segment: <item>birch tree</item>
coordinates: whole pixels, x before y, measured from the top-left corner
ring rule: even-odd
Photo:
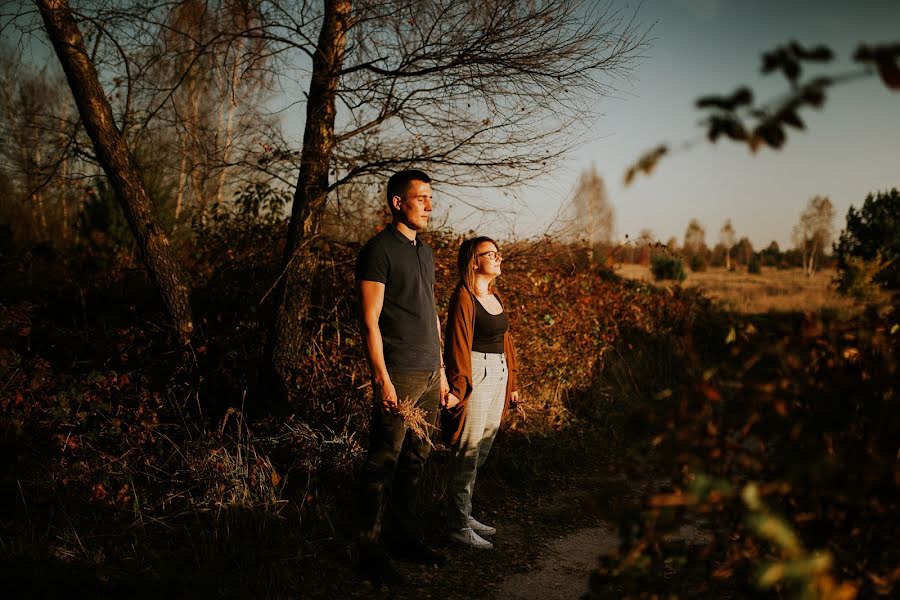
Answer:
[[[731,250],[735,243],[735,232],[730,219],[727,219],[720,231],[720,243],[723,245],[725,253],[725,266],[726,270],[730,270],[731,266]]]
[[[829,198],[822,196],[815,196],[809,200],[806,206],[793,230],[793,238],[796,249],[802,254],[802,266],[804,274],[809,278],[813,275],[822,256],[832,240],[834,227],[834,208]]]
[[[694,217],[689,223],[684,236],[684,240],[683,249],[686,254],[697,254],[705,252],[706,248],[705,233],[705,227]]]
[[[603,179],[598,173],[594,166],[580,174],[578,185],[573,196],[574,217],[572,230],[576,238],[587,243],[590,260],[593,262],[595,248],[600,244],[609,244],[612,240],[614,228],[614,213],[613,208],[609,201]]]
[[[10,224],[20,242],[58,242],[70,238],[73,213],[71,186],[62,180],[72,171],[73,154],[71,140],[73,128],[70,117],[74,106],[62,75],[48,66],[41,68],[22,62],[16,49],[3,44],[0,62],[0,170],[4,170],[11,185],[8,192],[0,196],[0,214]]]
[[[256,4],[240,0],[185,0],[170,6],[163,4],[143,28],[150,39],[149,44],[136,44],[133,50],[148,67],[153,76],[131,84],[139,87],[145,98],[146,109],[159,123],[148,122],[144,126],[143,136],[169,135],[175,138],[177,165],[171,165],[176,174],[173,209],[177,224],[184,211],[193,208],[202,215],[211,203],[222,204],[231,188],[229,183],[246,179],[247,155],[252,153],[253,140],[266,118],[258,108],[266,104],[270,75],[265,69],[267,60],[263,40],[249,38],[247,32],[260,24]],[[236,177],[231,177],[234,167],[240,167]]]

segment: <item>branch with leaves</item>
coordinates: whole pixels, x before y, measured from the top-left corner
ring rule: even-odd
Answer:
[[[900,91],[900,43],[875,46],[860,45],[853,55],[853,60],[862,66],[861,70],[825,77],[803,78],[804,66],[810,63],[828,63],[834,59],[834,52],[825,45],[806,47],[794,41],[762,54],[762,74],[781,73],[787,80],[790,89],[782,96],[754,106],[754,95],[750,87],[742,86],[729,95],[709,95],[699,98],[695,104],[698,109],[708,111],[699,124],[705,128],[708,141],[715,144],[721,137],[746,145],[754,153],[764,146],[778,151],[786,143],[788,129],[804,130],[806,126],[800,115],[801,109],[822,109],[829,93],[835,86],[877,74],[889,90]],[[669,144],[661,144],[642,155],[625,171],[624,184],[629,185],[639,173],[650,175],[662,157],[674,152]],[[691,149],[697,141],[687,141],[680,145],[680,149]]]

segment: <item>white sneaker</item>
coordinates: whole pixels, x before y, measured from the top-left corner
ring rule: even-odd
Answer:
[[[497,531],[495,527],[487,525],[481,523],[469,515],[467,522],[467,526],[480,536],[490,536],[496,534]]]
[[[452,540],[472,548],[485,549],[490,549],[494,546],[492,543],[484,539],[476,533],[469,527],[468,527],[450,532],[449,538]]]

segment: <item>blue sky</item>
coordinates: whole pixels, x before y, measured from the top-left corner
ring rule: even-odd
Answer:
[[[640,176],[629,188],[622,184],[623,173],[640,154],[664,141],[673,145],[703,136],[696,124],[703,114],[692,107],[696,97],[712,93],[728,94],[741,84],[749,84],[759,102],[776,97],[788,89],[783,75],[760,76],[761,53],[793,39],[805,45],[828,44],[838,57],[828,67],[809,72],[835,73],[859,69],[849,58],[859,43],[900,42],[900,0],[865,0],[847,3],[832,0],[777,2],[769,0],[648,0],[639,7],[639,19],[652,26],[653,45],[634,72],[635,80],[618,85],[620,94],[600,100],[601,118],[593,124],[594,139],[576,151],[558,172],[517,193],[521,203],[511,209],[508,199],[488,192],[486,202],[505,207],[511,225],[493,217],[479,219],[478,230],[503,237],[513,230],[520,236],[541,233],[571,190],[580,170],[594,165],[606,181],[608,194],[615,208],[617,235],[634,235],[648,227],[663,241],[674,235],[681,241],[689,220],[695,216],[706,226],[708,242],[715,243],[724,220],[730,218],[739,236],[747,235],[758,249],[775,239],[783,248],[789,245],[791,230],[810,197],[819,194],[829,196],[836,207],[835,229],[840,230],[849,205],[860,205],[868,192],[900,186],[900,92],[888,90],[875,76],[834,87],[822,111],[801,110],[807,131],[789,131],[787,145],[779,151],[764,149],[752,156],[747,147],[721,140],[715,146],[704,141],[692,149],[665,157],[651,176]],[[455,208],[452,220],[475,223],[476,219],[459,220],[463,213]]]

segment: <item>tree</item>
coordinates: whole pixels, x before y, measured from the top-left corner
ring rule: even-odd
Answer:
[[[762,262],[760,253],[753,253],[750,258],[747,265],[747,272],[751,274],[760,274]]]
[[[859,261],[872,265],[879,262],[880,268],[870,276],[872,281],[889,289],[900,289],[900,192],[894,188],[889,191],[879,192],[867,195],[860,210],[851,206],[847,214],[845,227],[841,232],[834,250],[837,260],[837,267],[841,278],[845,279],[852,265],[851,259],[856,259],[855,270],[866,271],[866,266],[860,265]]]
[[[710,265],[715,266],[725,267],[726,261],[726,254],[729,250],[719,241],[710,251]]]
[[[667,255],[658,255],[653,257],[650,268],[655,280],[673,280],[680,282],[686,279],[687,275],[684,270],[683,259],[679,257]]]
[[[112,110],[93,63],[85,48],[80,30],[66,0],[36,0],[48,36],[65,73],[85,129],[92,141],[98,160],[119,200],[138,245],[143,261],[172,321],[182,337],[188,336],[193,329],[188,286],[168,239],[160,224],[127,143],[116,126]]]
[[[743,236],[731,249],[731,253],[733,253],[736,261],[740,264],[745,266],[749,265],[751,259],[754,253],[754,249],[752,244],[746,236]]]
[[[646,44],[632,20],[583,0],[499,0],[487,3],[477,0],[451,0],[362,2],[354,8],[349,0],[323,0],[321,15],[314,18],[301,9],[299,20],[286,3],[270,2],[265,35],[271,40],[293,45],[312,58],[303,144],[277,299],[276,317],[270,336],[271,367],[280,389],[289,392],[302,360],[311,285],[316,271],[314,244],[329,192],[361,176],[380,177],[405,165],[440,168],[439,179],[450,181],[465,174],[466,181],[497,186],[513,185],[543,174],[578,141],[572,128],[594,113],[594,98],[608,91],[600,76],[610,73],[626,74],[631,60]],[[305,34],[313,23],[319,23],[318,34]],[[347,109],[338,123],[338,102]]]
[[[391,214],[384,201],[381,187],[374,182],[359,179],[334,190],[323,214],[320,227],[323,237],[330,240],[350,241],[362,244],[370,238],[378,229],[390,222]]]
[[[583,124],[598,114],[596,99],[611,90],[607,76],[624,77],[648,42],[632,16],[586,0],[498,0],[487,3],[479,0],[274,0],[201,2],[197,1],[125,0],[86,6],[79,18],[96,25],[98,47],[109,55],[100,72],[118,87],[112,96],[118,107],[123,140],[130,131],[150,141],[151,124],[168,114],[181,115],[179,134],[171,137],[169,156],[185,156],[186,138],[200,128],[191,112],[206,83],[197,71],[221,55],[225,75],[234,76],[232,56],[240,55],[240,77],[262,64],[279,86],[305,110],[302,147],[294,148],[278,134],[260,141],[256,163],[260,172],[295,190],[275,299],[275,314],[267,348],[276,377],[288,390],[304,359],[305,327],[317,271],[316,242],[329,199],[340,188],[360,180],[384,182],[387,174],[410,165],[436,170],[437,182],[477,186],[512,186],[545,174],[585,137]],[[228,27],[199,28],[193,10],[212,22],[231,5],[251,7],[249,14]],[[175,58],[170,76],[161,77],[156,96],[151,75],[167,73],[162,64]],[[137,111],[134,106],[142,91],[158,101]],[[185,190],[185,173],[198,173],[186,165],[178,168],[178,189]],[[182,7],[189,14],[173,18]]]
[[[695,254],[704,252],[706,250],[705,233],[705,229],[701,223],[694,217],[689,223],[684,236],[683,251],[688,254]]]
[[[351,12],[351,2],[347,0],[325,0],[321,28],[313,57],[313,65],[308,94],[302,156],[285,246],[281,283],[278,290],[276,315],[269,337],[269,349],[272,383],[276,384],[279,397],[289,394],[303,354],[306,330],[304,326],[310,303],[310,288],[317,265],[314,253],[309,246],[318,230],[319,221],[323,213],[329,188],[329,172],[336,143],[335,126],[337,91],[343,65]]]
[[[708,263],[708,250],[705,240],[705,229],[701,223],[694,217],[689,223],[685,233],[682,253],[688,261],[690,268],[694,271],[701,271],[705,270]]]
[[[20,241],[60,242],[70,238],[73,217],[77,212],[73,191],[76,186],[63,180],[73,171],[72,128],[68,121],[75,108],[61,73],[53,71],[49,65],[39,69],[21,61],[20,52],[3,44],[0,63],[0,152],[10,187],[0,198],[0,219],[9,223],[14,235]]]
[[[257,4],[240,0],[183,0],[169,7],[162,5],[159,18],[151,19],[145,27],[149,41],[146,45],[131,43],[131,61],[147,67],[149,76],[129,82],[133,96],[138,96],[153,117],[136,132],[137,143],[152,140],[153,145],[166,148],[169,162],[177,160],[177,167],[166,165],[166,171],[178,173],[173,207],[176,223],[184,211],[193,207],[202,215],[211,203],[221,204],[227,193],[236,189],[227,178],[239,166],[239,172],[231,179],[242,184],[253,177],[247,175],[249,156],[263,134],[261,130],[267,121],[260,109],[269,100],[268,89],[272,75],[267,69],[271,61],[265,40],[247,36],[246,32],[261,25]]]
[[[677,253],[679,249],[677,239],[675,236],[671,236],[665,245],[666,251],[671,254]]]
[[[760,263],[764,266],[770,266],[781,267],[783,260],[779,245],[774,239],[768,246],[759,252]]]
[[[803,270],[806,275],[811,277],[814,273],[819,261],[827,248],[830,244],[833,233],[834,210],[831,201],[827,197],[815,196],[808,203],[793,231],[793,237],[796,249],[801,253]]]
[[[730,270],[731,266],[730,257],[731,259],[731,249],[735,242],[735,232],[730,219],[727,219],[720,231],[720,243],[724,246],[725,252],[725,266],[726,270]]]
[[[653,253],[652,248],[656,243],[656,237],[652,230],[644,227],[639,233],[635,243],[637,247],[637,256],[632,262],[646,266],[650,264]]]
[[[115,125],[127,143],[146,188],[164,223],[178,223],[190,212],[202,215],[214,203],[225,203],[244,184],[271,181],[284,173],[269,173],[259,149],[282,145],[282,136],[268,108],[276,60],[265,39],[247,34],[260,26],[258,3],[244,0],[180,0],[176,2],[125,0],[113,3],[80,3],[74,14],[115,117]],[[68,163],[47,170],[53,186],[65,191],[79,176],[94,178],[101,172],[77,118],[72,118],[62,127],[55,127],[56,134],[68,137],[69,157],[86,171],[74,174]],[[25,35],[33,29],[27,25],[28,10],[17,14],[2,14],[0,27],[19,28]],[[19,71],[31,66],[22,60],[16,60]]]
[[[575,211],[573,231],[576,238],[587,242],[590,258],[593,262],[593,253],[596,247],[601,244],[608,244],[612,241],[614,226],[614,211],[608,199],[604,182],[601,177],[593,166],[581,174],[572,202]]]

